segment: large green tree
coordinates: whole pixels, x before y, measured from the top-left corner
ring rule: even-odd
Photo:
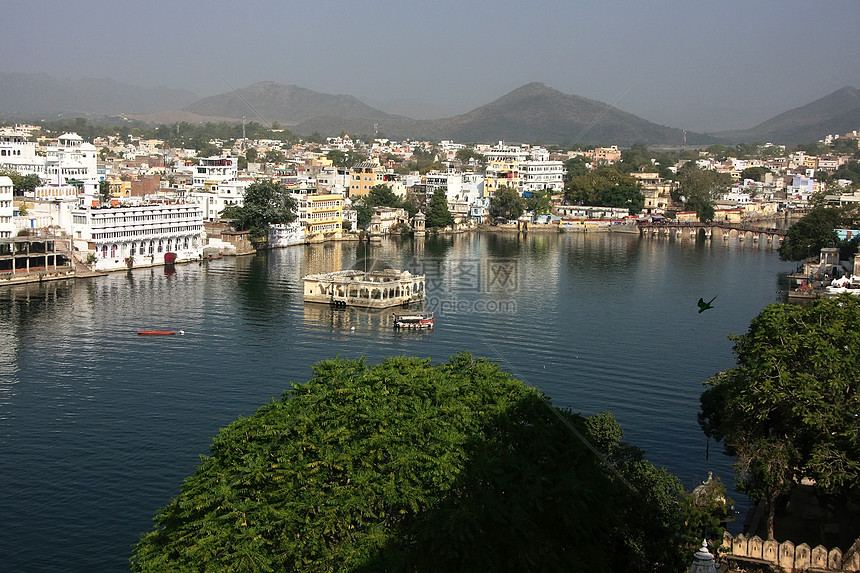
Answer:
[[[336,359],[316,364],[311,381],[296,385],[279,399],[221,430],[195,473],[184,481],[179,495],[156,515],[154,530],[144,535],[133,551],[133,571],[550,571],[680,571],[689,557],[687,511],[676,478],[648,464],[636,449],[622,443],[618,424],[605,413],[591,420],[551,406],[545,397],[487,361],[460,354],[435,367],[427,360],[398,357],[370,367],[361,360]]]
[[[516,220],[522,215],[525,209],[525,202],[516,189],[502,184],[494,193],[490,199],[488,211],[492,218],[502,218],[508,220]]]
[[[574,156],[564,162],[564,174],[563,178],[566,186],[573,177],[581,176],[587,174],[589,171],[588,161],[582,156]]]
[[[297,202],[290,194],[289,190],[280,183],[269,180],[252,183],[245,191],[243,202],[242,206],[229,206],[222,211],[221,216],[235,221],[235,226],[240,230],[250,230],[253,241],[265,241],[268,235],[268,225],[275,223],[290,223],[296,219]]]
[[[458,149],[455,155],[456,160],[462,165],[468,165],[474,159],[473,163],[483,169],[486,165],[486,156],[475,150],[475,149],[463,147],[465,148]]]
[[[604,166],[583,175],[572,177],[566,187],[565,196],[571,204],[628,208],[631,213],[639,213],[644,205],[644,195],[641,191],[634,177],[620,172],[612,166]]]
[[[379,184],[373,186],[366,195],[360,197],[353,202],[353,208],[357,214],[357,224],[360,229],[366,228],[369,224],[373,215],[375,207],[382,207],[403,208],[411,217],[417,212],[417,208],[412,201],[407,198],[401,198],[395,194],[388,184]]]
[[[326,158],[332,161],[333,165],[340,168],[345,169],[365,160],[365,156],[353,150],[346,151],[342,150],[333,149],[326,152]]]
[[[860,484],[860,307],[857,297],[846,295],[838,299],[819,300],[806,307],[778,303],[767,307],[752,321],[747,334],[732,337],[738,366],[713,377],[706,382],[708,389],[702,394],[699,421],[706,435],[724,443],[726,453],[737,458],[736,468],[739,486],[753,499],[762,501],[768,508],[767,535],[773,539],[776,503],[802,478],[813,478],[821,491],[832,494],[844,493]]]
[[[791,261],[797,261],[812,257],[817,257],[823,247],[835,247],[840,248],[842,258],[846,259],[858,249],[856,241],[841,241],[836,232],[836,228],[843,228],[856,229],[860,222],[860,214],[855,206],[831,207],[821,205],[817,206],[789,228],[784,239],[779,246],[779,255],[782,260]]]
[[[433,193],[428,202],[428,209],[426,215],[426,226],[429,228],[442,228],[454,224],[454,219],[448,208],[447,196],[445,190],[441,189],[436,189]]]
[[[527,209],[531,211],[536,215],[550,214],[552,207],[552,200],[550,192],[546,190],[533,192],[529,197],[525,198],[525,202]]]
[[[679,169],[676,176],[678,188],[672,192],[672,198],[683,203],[685,209],[695,211],[699,220],[705,222],[712,221],[715,214],[714,203],[716,198],[728,191],[731,185],[731,178],[729,174],[721,173],[711,169],[702,169],[692,162],[688,162]]]
[[[13,191],[15,195],[23,195],[25,192],[32,193],[36,187],[43,185],[43,181],[37,174],[33,173],[22,175],[16,171],[10,170],[0,170],[0,176],[7,176],[12,180],[13,186]]]

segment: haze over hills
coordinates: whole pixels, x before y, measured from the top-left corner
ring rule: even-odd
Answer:
[[[292,85],[262,82],[227,93],[200,99],[189,92],[164,88],[142,88],[105,79],[58,80],[45,75],[0,73],[0,114],[15,120],[31,120],[54,117],[59,114],[92,118],[120,115],[150,124],[188,122],[254,121],[269,124],[276,122],[300,135],[345,133],[361,136],[379,135],[394,139],[455,140],[465,142],[507,141],[567,145],[574,143],[629,146],[638,141],[651,145],[681,145],[685,139],[683,130],[656,124],[602,102],[560,92],[541,83],[530,83],[467,113],[440,119],[414,119],[381,111],[349,95],[330,95]],[[811,103],[783,113],[750,129],[708,134],[686,132],[686,142],[690,145],[765,141],[787,144],[813,142],[829,134],[842,134],[860,128],[860,91],[853,87],[846,87]]]
[[[782,144],[790,144],[805,143],[817,141],[831,134],[843,135],[848,132],[860,129],[860,90],[851,86],[846,86],[828,95],[803,106],[785,112],[749,129],[724,132],[713,134],[721,140],[732,143],[741,142],[770,142]]]
[[[488,104],[461,115],[435,120],[415,120],[404,118],[381,118],[370,121],[364,118],[318,117],[297,125],[294,130],[299,134],[340,132],[370,134],[378,132],[395,139],[408,138],[437,140],[448,139],[465,142],[490,142],[502,140],[567,145],[574,143],[613,144],[628,146],[638,141],[654,144],[681,145],[684,139],[683,130],[658,125],[603,103],[578,96],[564,94],[541,83],[531,83],[515,90]],[[716,142],[715,138],[702,134],[687,133],[687,142],[704,144]]]
[[[44,74],[0,73],[0,113],[21,118],[28,117],[38,118],[55,116],[59,114],[90,116],[107,116],[121,114],[143,114],[180,108],[200,98],[192,92],[161,87],[155,88],[144,88],[107,79],[86,78],[76,79],[56,79]]]
[[[261,82],[227,93],[209,97],[186,106],[183,110],[201,116],[231,117],[239,120],[244,116],[250,121],[255,121],[266,124],[276,121],[287,127],[294,126],[304,121],[321,116],[336,116],[348,119],[356,118],[375,119],[392,118],[396,117],[366,105],[353,96],[325,94],[293,85],[285,85],[272,82]]]

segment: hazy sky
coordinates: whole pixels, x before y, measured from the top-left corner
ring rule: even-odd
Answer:
[[[522,85],[536,80],[561,91],[606,102],[656,123],[697,131],[747,127],[849,85],[860,87],[860,0],[728,0],[701,2],[696,0],[490,1],[283,1],[153,0],[142,2],[84,0],[4,2],[0,72],[46,73],[57,78],[105,77],[147,87],[162,86],[189,89],[202,97],[268,80],[335,94],[351,94],[385,110],[385,103],[402,100],[426,102],[428,115],[454,115],[489,102]]]

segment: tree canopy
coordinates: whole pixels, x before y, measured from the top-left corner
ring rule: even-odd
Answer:
[[[509,220],[516,220],[522,215],[525,209],[525,201],[514,188],[502,184],[494,193],[490,200],[488,210],[491,217],[496,218],[503,218]]]
[[[550,192],[546,190],[534,191],[529,197],[525,198],[525,204],[528,210],[537,215],[549,214],[551,212],[552,204],[552,198]]]
[[[357,213],[357,224],[360,229],[366,228],[369,224],[373,215],[374,208],[382,206],[396,208],[401,208],[407,211],[411,218],[417,211],[417,207],[406,197],[401,198],[394,193],[388,184],[377,184],[372,187],[367,194],[356,199],[353,203],[353,208]]]
[[[275,223],[290,223],[296,219],[297,202],[290,194],[289,190],[281,183],[268,180],[250,184],[245,192],[242,206],[231,205],[222,210],[221,217],[235,220],[235,226],[240,230],[250,230],[252,239],[259,241],[265,241],[268,236],[268,225]]]
[[[325,157],[332,161],[333,165],[342,169],[350,168],[357,163],[365,161],[366,157],[362,154],[353,150],[344,151],[342,150],[332,149],[327,152]]]
[[[32,173],[26,175],[22,175],[16,171],[3,169],[5,170],[0,170],[0,176],[8,176],[12,181],[14,195],[22,195],[26,192],[33,192],[35,188],[44,184],[38,174]]]
[[[426,215],[426,226],[429,228],[442,228],[454,224],[454,220],[453,215],[449,211],[446,192],[442,189],[436,189],[433,193],[428,202],[428,207]]]
[[[772,172],[769,168],[761,166],[752,166],[744,169],[741,174],[741,179],[748,179],[753,180],[759,182],[763,182],[765,179],[765,175]]]
[[[465,148],[458,149],[455,155],[456,160],[460,162],[462,166],[472,163],[481,168],[485,167],[487,161],[484,155],[474,149],[463,147]]]
[[[564,168],[565,172],[563,177],[565,185],[569,184],[570,179],[577,176],[581,176],[587,174],[589,171],[588,161],[582,156],[574,156],[564,162]]]
[[[731,184],[731,176],[711,169],[702,169],[692,162],[688,162],[678,170],[676,180],[679,184],[678,189],[672,192],[672,199],[683,203],[685,209],[695,211],[699,220],[705,222],[712,221],[715,215],[714,202],[719,195],[727,192]]]
[[[334,359],[315,365],[312,379],[220,431],[196,472],[184,481],[179,495],[156,515],[154,530],[144,535],[133,550],[133,571],[197,570],[322,571],[668,571],[681,569],[692,548],[686,541],[701,538],[689,529],[689,513],[676,478],[648,464],[638,450],[621,442],[622,432],[610,414],[586,418],[551,406],[545,397],[485,360],[462,353],[435,367],[427,360],[397,357],[369,367],[363,360]]]
[[[610,207],[627,207],[631,213],[637,213],[641,211],[644,205],[644,195],[639,188],[635,178],[627,174],[620,173],[615,167],[606,166],[591,171],[583,175],[571,177],[567,186],[565,194],[568,201],[574,204]]]
[[[841,255],[845,259],[858,249],[856,241],[841,241],[836,232],[836,228],[846,228],[855,229],[860,222],[860,214],[854,206],[837,207],[817,206],[789,228],[784,239],[779,246],[779,253],[780,259],[788,261],[797,261],[812,257],[817,257],[823,247],[840,247]]]
[[[773,538],[775,502],[804,477],[813,478],[820,490],[830,493],[843,493],[860,485],[860,379],[857,365],[860,360],[860,300],[849,294],[837,299],[817,300],[807,307],[778,303],[767,307],[752,321],[747,334],[729,337],[735,341],[736,367],[713,377],[706,382],[708,389],[702,394],[699,420],[705,434],[724,443],[726,453],[737,457],[736,469],[739,486],[755,500],[763,500],[768,506],[768,535]]]

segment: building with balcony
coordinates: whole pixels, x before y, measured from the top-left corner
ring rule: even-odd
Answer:
[[[551,161],[547,158],[538,160],[528,160],[521,163],[519,167],[520,184],[520,188],[523,194],[543,191],[547,191],[552,194],[564,192],[564,184],[563,180],[564,170],[563,162],[559,161]]]
[[[335,233],[339,237],[343,227],[344,196],[337,194],[304,194],[297,196],[298,204],[298,222],[303,225],[305,232],[305,237],[309,240],[326,235],[330,236]]]
[[[101,208],[80,208],[72,211],[72,234],[75,250],[93,255],[95,270],[114,270],[139,266],[150,266],[201,259],[205,234],[201,207],[195,204],[172,202],[161,202]]]

